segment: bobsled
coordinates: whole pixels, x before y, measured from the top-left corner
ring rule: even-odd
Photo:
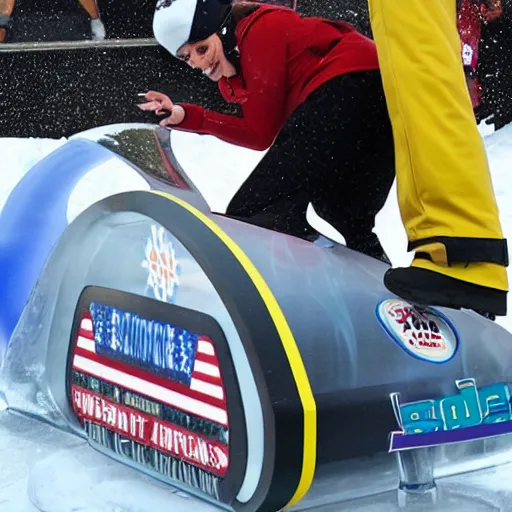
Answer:
[[[475,482],[489,482],[512,461],[512,335],[498,325],[472,312],[432,307],[420,311],[387,291],[382,283],[386,265],[334,242],[319,244],[269,230],[214,212],[176,159],[170,131],[152,127],[108,143],[74,137],[26,173],[7,200],[0,217],[0,354],[0,396],[5,404],[0,413],[0,502],[5,510],[143,510],[276,512],[282,510],[454,510],[455,504],[463,510],[509,510],[511,496],[497,486],[475,498]],[[100,166],[116,164],[143,177],[147,189],[115,194],[98,201],[69,222],[66,215],[70,194],[85,175]]]

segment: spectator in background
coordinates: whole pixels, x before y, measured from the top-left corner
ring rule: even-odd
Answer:
[[[79,0],[80,3],[85,10],[88,14],[91,19],[91,32],[92,40],[104,40],[106,37],[106,33],[105,28],[101,20],[100,15],[99,9],[97,4],[97,0]]]
[[[462,57],[466,79],[473,107],[478,123],[484,116],[484,107],[482,103],[482,86],[478,77],[479,48],[481,39],[482,24],[487,23],[499,17],[502,13],[501,0],[458,0],[458,30],[461,41]]]
[[[4,42],[6,37],[11,15],[14,7],[15,0],[0,0],[0,43]]]
[[[79,0],[80,4],[87,13],[91,19],[91,36],[93,40],[103,40],[106,36],[105,28],[101,20],[97,0]],[[0,0],[0,44],[5,41],[11,18],[15,5],[15,0]],[[52,0],[48,0],[49,4]]]

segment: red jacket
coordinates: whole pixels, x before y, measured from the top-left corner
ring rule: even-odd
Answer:
[[[352,72],[379,69],[375,43],[358,32],[349,24],[317,18],[304,18],[294,11],[286,8],[270,6],[263,6],[239,22],[236,31],[242,74],[229,79],[223,78],[217,83],[225,101],[241,104],[243,118],[209,111],[198,105],[182,104],[186,113],[185,120],[175,129],[213,135],[230,143],[257,150],[264,150],[270,147],[291,114],[310,94],[327,81],[336,76]]]

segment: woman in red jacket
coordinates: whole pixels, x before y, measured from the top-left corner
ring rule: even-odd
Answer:
[[[152,91],[147,93],[142,109],[167,114],[160,124],[174,129],[213,135],[230,143],[258,150],[270,149],[229,204],[227,214],[258,225],[307,239],[313,239],[316,234],[306,221],[306,208],[311,201],[317,213],[343,235],[348,247],[386,261],[384,251],[373,231],[376,215],[385,203],[394,178],[394,155],[392,131],[383,90],[374,43],[346,23],[303,17],[291,9],[251,3],[232,4],[223,0],[161,0],[157,6],[153,27],[156,38],[170,53],[215,81],[226,101],[240,104],[243,116],[239,117],[217,113],[192,104],[174,104],[168,96]]]

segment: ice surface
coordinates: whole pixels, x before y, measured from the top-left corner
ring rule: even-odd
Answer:
[[[203,512],[215,510],[211,506],[193,498],[189,495],[141,474],[126,466],[120,465],[88,446],[85,440],[58,430],[45,423],[5,412],[0,413],[0,512],[31,512],[35,511],[58,512]]]

